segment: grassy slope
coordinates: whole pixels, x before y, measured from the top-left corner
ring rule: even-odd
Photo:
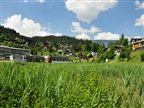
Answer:
[[[132,52],[130,58],[131,56],[131,60],[129,61],[134,62],[141,62],[140,57],[140,53],[141,55],[142,51],[134,51]]]
[[[135,62],[140,63],[141,62],[140,57],[140,53],[141,55],[142,51],[132,51],[130,55],[130,61],[128,61],[129,62],[133,62],[131,63]],[[119,60],[119,58],[118,57],[114,57],[114,59],[109,61],[109,63],[115,63],[120,62]],[[123,62],[127,62],[127,58],[126,60],[125,58],[124,61],[120,61]]]

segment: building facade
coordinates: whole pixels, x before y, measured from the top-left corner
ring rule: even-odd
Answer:
[[[27,49],[17,48],[5,46],[0,45],[0,59],[10,60],[8,59],[10,59],[10,55],[16,55],[14,54],[25,55],[29,55],[30,53],[31,52]]]
[[[144,38],[133,38],[132,37],[131,42],[133,46],[133,50],[137,51],[140,50],[144,50]]]
[[[61,56],[44,56],[34,55],[30,54],[30,51],[28,49],[16,48],[5,46],[0,45],[0,60],[9,60],[23,63],[24,62],[39,62],[54,63],[60,63],[64,62],[62,63],[70,62],[70,61],[67,57]]]
[[[69,57],[61,56],[44,56],[45,62],[48,63],[69,63],[71,61],[67,58]]]

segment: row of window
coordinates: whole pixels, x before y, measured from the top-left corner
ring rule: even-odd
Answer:
[[[23,51],[17,50],[13,51],[15,50],[1,50],[0,48],[0,52],[7,53],[14,53],[12,54],[19,53],[29,53],[29,51],[25,51],[21,50]]]
[[[52,61],[68,61],[70,60],[64,59],[52,59]]]

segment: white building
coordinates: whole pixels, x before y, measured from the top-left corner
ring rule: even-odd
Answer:
[[[144,50],[144,38],[133,38],[132,37],[131,42],[133,46],[133,50],[137,51],[138,50]]]
[[[17,48],[5,46],[0,45],[0,59],[10,59],[10,55],[18,54],[21,55],[29,55],[30,53],[28,49]]]
[[[70,62],[70,61],[67,57],[59,56],[47,56],[49,57],[45,56],[31,55],[28,49],[17,48],[5,46],[0,45],[0,60],[9,60],[19,62],[21,63],[26,62],[43,62],[45,61],[47,63],[60,63],[64,62],[62,63]]]
[[[12,55],[10,55],[10,60],[12,61],[21,62],[19,63],[27,62],[27,60],[26,55],[14,54]]]

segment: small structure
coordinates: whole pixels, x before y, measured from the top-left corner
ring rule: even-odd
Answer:
[[[43,62],[44,61],[44,57],[43,56],[33,55],[24,55],[16,54],[12,54],[14,55],[10,55],[10,60],[13,61],[21,63],[26,62]]]
[[[115,49],[116,49],[114,54],[117,56],[121,55],[120,54],[121,49],[125,48],[125,46],[121,46],[123,45],[119,46],[115,45]]]
[[[137,51],[140,50],[144,50],[144,38],[133,38],[132,37],[131,42],[133,46],[133,50]]]
[[[71,61],[67,58],[69,57],[59,56],[44,56],[45,62],[48,63],[67,63]]]
[[[52,63],[51,57],[49,56],[44,56],[45,62],[48,63]]]
[[[121,45],[120,46],[116,45],[115,46],[116,51],[118,51],[118,52],[122,49],[126,47]]]
[[[43,56],[33,55],[26,55],[27,62],[44,62],[44,57]]]
[[[10,55],[10,59],[11,61],[15,61],[21,63],[26,62],[27,61],[26,56],[27,55],[13,54],[15,55]]]
[[[108,62],[108,58],[106,58],[105,62],[107,63]]]

